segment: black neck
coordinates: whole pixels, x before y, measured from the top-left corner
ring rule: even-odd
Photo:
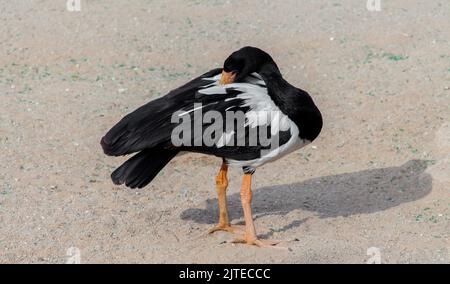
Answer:
[[[266,84],[272,80],[274,79],[278,79],[282,78],[282,75],[278,67],[275,62],[270,62],[262,66],[258,72],[266,81],[266,77],[267,79]]]
[[[276,65],[265,65],[259,73],[265,82],[268,90],[268,94],[281,111],[285,114],[299,127],[300,133],[300,138],[312,141],[317,137],[322,127],[322,116],[308,93],[293,86],[284,80],[279,70]]]

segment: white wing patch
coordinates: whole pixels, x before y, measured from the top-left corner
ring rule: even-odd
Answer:
[[[265,83],[260,75],[256,73],[253,73],[246,78],[244,83],[234,83],[220,86],[219,81],[222,75],[220,74],[210,78],[204,78],[204,80],[213,81],[215,82],[202,88],[199,93],[207,95],[222,94],[226,94],[228,89],[232,89],[237,90],[242,93],[235,97],[224,100],[229,101],[236,99],[244,100],[244,104],[242,106],[247,107],[251,110],[246,113],[246,126],[249,126],[253,128],[264,125],[271,125],[271,134],[274,135],[279,132],[289,130],[288,117],[282,113],[269,96]]]
[[[252,73],[251,76],[248,77],[244,80],[248,83],[256,85],[260,85],[264,86],[266,85],[264,81],[261,76],[257,73]]]
[[[199,109],[201,109],[205,106],[201,105],[197,107],[194,107],[193,109],[183,112],[177,115],[180,117],[190,113]]]
[[[245,167],[243,166],[257,167],[269,162],[277,159],[312,142],[300,139],[298,126],[286,115],[281,111],[271,98],[268,93],[265,82],[259,74],[254,73],[247,77],[243,83],[236,83],[224,85],[219,84],[221,74],[208,78],[203,79],[214,82],[199,90],[199,93],[207,95],[220,94],[226,94],[228,89],[238,90],[240,93],[235,97],[224,100],[229,101],[239,99],[244,101],[243,106],[251,109],[245,113],[246,119],[246,126],[255,127],[267,125],[271,125],[271,135],[275,135],[281,131],[290,131],[291,137],[285,144],[281,145],[276,148],[265,151],[261,157],[256,159],[247,161],[227,160],[230,165]],[[228,143],[235,133],[233,132],[223,134],[215,145],[218,147],[222,147]]]
[[[227,94],[227,87],[231,85],[220,85],[212,84],[210,85],[209,85],[200,90],[199,89],[199,93],[206,95]]]
[[[266,163],[271,162],[280,158],[286,155],[311,143],[311,141],[305,140],[299,138],[299,130],[295,123],[289,120],[291,137],[288,142],[276,148],[265,151],[263,155],[259,158],[251,160],[243,161],[227,159],[227,163],[232,166],[243,167],[249,167],[256,168]]]
[[[228,133],[224,133],[219,139],[216,143],[216,147],[219,148],[223,147],[228,144],[233,137],[235,133],[235,131],[231,131]]]

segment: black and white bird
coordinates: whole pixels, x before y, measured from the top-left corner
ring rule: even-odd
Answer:
[[[245,229],[243,236],[235,241],[261,247],[273,245],[277,243],[258,239],[255,230],[251,209],[251,178],[257,167],[280,158],[310,143],[317,138],[322,128],[322,116],[309,94],[284,80],[277,65],[269,54],[255,47],[245,47],[230,55],[224,62],[223,68],[212,70],[162,97],[145,104],[123,118],[100,141],[105,154],[112,156],[120,156],[137,153],[112,173],[111,177],[115,184],[123,184],[132,188],[141,188],[149,184],[168,162],[182,152],[194,152],[212,155],[222,158],[222,166],[216,178],[220,216],[218,225],[212,229],[210,233],[220,230],[239,234],[240,229],[230,224],[227,208],[226,191],[228,184],[227,171],[229,166],[242,167],[244,174],[241,192],[241,199],[244,213]],[[205,141],[205,133],[209,133],[210,142]],[[232,121],[227,117],[231,114],[237,115]]]

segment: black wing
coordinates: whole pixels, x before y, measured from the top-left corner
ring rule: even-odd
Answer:
[[[289,129],[276,131],[276,137],[271,136],[272,124],[266,123],[249,125],[247,120],[235,120],[231,126],[227,124],[227,112],[246,114],[259,106],[270,112],[272,103],[263,82],[260,78],[249,76],[243,84],[233,84],[225,86],[218,86],[218,80],[221,69],[217,69],[209,72],[170,93],[139,108],[125,117],[105,135],[101,143],[106,154],[118,156],[132,153],[155,147],[162,148],[176,148],[180,151],[188,151],[214,155],[228,159],[243,160],[251,160],[259,158],[262,150],[272,147],[259,139],[263,134],[268,140],[276,138],[281,145],[285,143],[292,137]],[[189,138],[179,145],[174,145],[172,135],[181,122],[172,123],[172,115],[188,119],[189,124],[186,130],[189,132]],[[206,144],[203,135],[217,121],[205,122],[205,115],[212,110],[222,118],[222,127],[211,133],[212,143]],[[225,142],[223,137],[230,129],[233,134]],[[200,128],[198,133],[196,127]]]
[[[214,69],[163,96],[140,107],[120,120],[101,140],[101,144],[105,154],[112,156],[120,156],[136,152],[162,144],[170,143],[170,136],[174,125],[171,124],[171,117],[173,113],[180,109],[193,105],[197,90],[203,86],[210,84],[211,82],[203,79],[212,77],[221,73],[222,69]]]

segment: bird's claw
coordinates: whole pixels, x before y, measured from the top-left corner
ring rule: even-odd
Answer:
[[[243,226],[233,225],[218,225],[208,230],[208,234],[212,234],[218,231],[223,231],[235,234],[243,232]]]
[[[285,248],[277,245],[282,242],[281,241],[275,240],[261,240],[257,238],[247,238],[243,237],[245,238],[238,238],[232,241],[231,243],[238,244],[245,244],[255,246],[261,248]]]

